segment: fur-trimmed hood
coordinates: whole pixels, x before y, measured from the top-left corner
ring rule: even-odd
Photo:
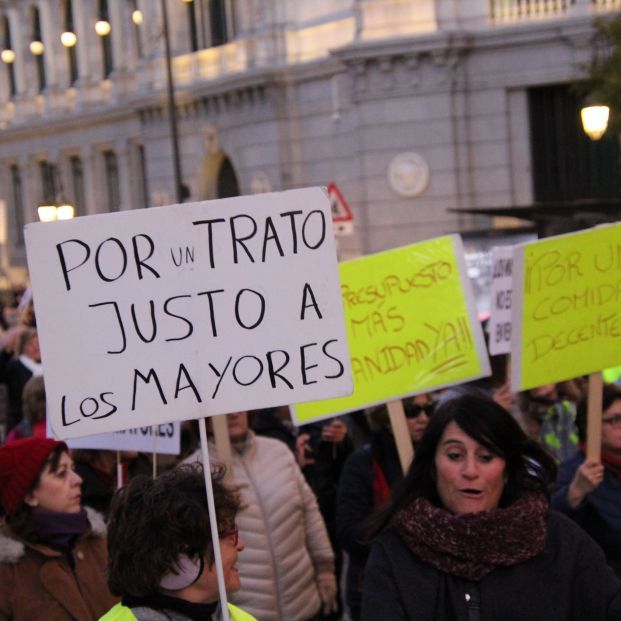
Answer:
[[[26,544],[13,536],[5,523],[0,529],[0,563],[6,563],[17,564],[25,554]],[[107,533],[107,529],[103,515],[89,507],[85,507],[91,528],[88,537],[105,538]]]

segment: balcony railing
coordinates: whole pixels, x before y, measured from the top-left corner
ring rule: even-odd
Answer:
[[[562,17],[574,14],[597,14],[612,11],[621,10],[621,0],[490,0],[490,15],[493,23],[509,23],[523,21],[543,20]]]

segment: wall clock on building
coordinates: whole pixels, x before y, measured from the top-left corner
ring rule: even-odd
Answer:
[[[388,167],[387,175],[389,184],[392,190],[401,196],[406,197],[415,197],[421,195],[426,189],[429,183],[430,177],[430,173],[429,168],[424,158],[419,154],[412,152],[405,152],[399,154],[392,159]]]

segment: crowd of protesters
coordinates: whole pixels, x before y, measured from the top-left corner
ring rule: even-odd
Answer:
[[[621,620],[621,388],[612,384],[604,386],[600,461],[585,457],[587,392],[582,378],[513,395],[508,387],[503,358],[496,359],[493,377],[436,393],[423,393],[402,401],[414,453],[413,463],[404,474],[385,405],[295,429],[285,407],[226,415],[232,455],[228,472],[219,463],[217,444],[210,439],[211,470],[217,517],[217,534],[210,530],[200,449],[192,422],[183,425],[181,457],[154,478],[148,456],[126,452],[118,469],[116,451],[70,451],[64,443],[46,438],[45,393],[32,300],[27,300],[3,316],[0,359],[0,382],[6,386],[5,440],[0,449],[0,620],[29,621],[167,621],[217,620],[221,618],[214,547],[218,541],[231,620],[238,621],[436,620],[547,619]]]

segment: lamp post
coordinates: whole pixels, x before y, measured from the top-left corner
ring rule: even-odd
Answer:
[[[178,130],[172,67],[166,0],[161,0],[161,5],[163,24],[163,32],[165,51],[166,72],[167,78],[167,95],[168,113],[172,146],[173,166],[175,189],[175,194],[177,203],[182,203],[186,197],[187,191],[186,187],[182,184],[182,175],[179,148]]]
[[[608,106],[600,105],[591,105],[581,108],[581,118],[584,132],[593,140],[596,141],[602,137],[606,130],[608,123],[610,110]]]

